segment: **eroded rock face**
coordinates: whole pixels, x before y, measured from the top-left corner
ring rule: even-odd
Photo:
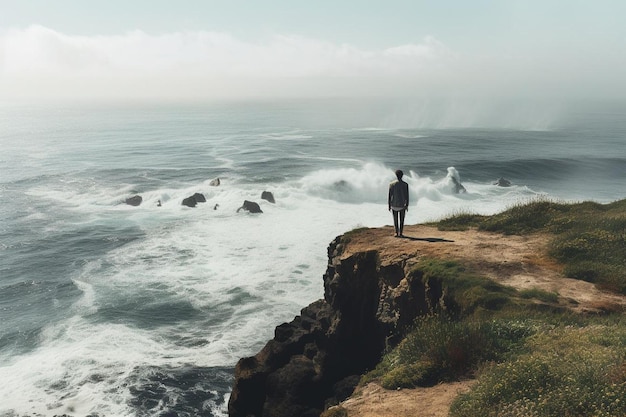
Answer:
[[[275,337],[255,356],[239,360],[235,372],[235,382],[229,404],[229,417],[279,417],[318,416],[326,407],[347,398],[352,392],[360,375],[378,363],[385,348],[393,344],[417,316],[431,311],[442,295],[440,288],[434,283],[424,284],[419,274],[409,273],[411,259],[387,264],[380,260],[377,251],[360,252],[343,258],[342,237],[338,237],[328,247],[329,263],[324,278],[325,297],[304,308],[292,322],[279,325],[275,331]]]

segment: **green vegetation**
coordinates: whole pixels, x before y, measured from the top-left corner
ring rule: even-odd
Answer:
[[[385,389],[409,388],[434,385],[439,382],[455,380],[473,373],[477,366],[485,362],[502,360],[521,347],[524,339],[535,332],[536,325],[530,321],[525,322],[515,319],[500,319],[481,321],[469,319],[460,321],[448,319],[441,316],[431,316],[418,319],[414,330],[394,349],[386,355],[377,367],[363,378],[362,383],[377,379]]]
[[[458,397],[451,408],[450,415],[454,417],[497,416],[523,417],[534,416],[582,416],[609,417],[626,415],[626,324],[623,320],[617,323],[588,324],[583,327],[559,326],[552,329],[545,329],[528,337],[525,344],[528,352],[517,356],[508,361],[491,364],[482,371],[477,384],[470,392]]]
[[[592,202],[586,202],[575,204],[568,204],[537,200],[526,204],[521,204],[495,216],[483,216],[468,214],[457,214],[436,224],[442,230],[465,230],[470,227],[475,227],[481,230],[511,234],[549,233],[554,236],[550,245],[550,255],[565,265],[565,274],[570,277],[595,283],[601,288],[626,294],[626,199],[604,205]]]
[[[455,316],[466,316],[473,313],[477,315],[484,312],[506,309],[518,309],[520,303],[525,304],[518,299],[518,293],[515,289],[500,284],[490,279],[477,274],[455,261],[426,258],[422,258],[413,269],[412,273],[418,276],[431,287],[435,283],[440,283],[446,293],[443,298],[445,305],[439,307],[445,314]]]
[[[533,289],[528,289],[520,290],[519,294],[522,298],[529,299],[536,299],[542,301],[546,303],[556,303],[558,300],[558,293],[550,292],[535,288],[531,288]]]
[[[440,305],[432,306],[433,314],[419,319],[401,342],[385,354],[376,368],[363,377],[361,383],[375,380],[388,389],[430,386],[441,382],[469,378],[477,379],[471,390],[457,398],[450,410],[450,417],[500,416],[515,417],[586,416],[602,417],[626,415],[626,317],[619,313],[596,316],[576,314],[557,307],[558,295],[538,289],[517,291],[480,276],[458,262],[423,258],[411,272],[431,291],[440,292]],[[564,264],[569,276],[594,282],[604,288],[626,293],[626,199],[612,204],[581,203],[569,205],[543,201],[534,201],[491,217],[460,214],[439,223],[440,228],[461,230],[471,227],[509,234],[548,233],[553,235],[549,254]]]

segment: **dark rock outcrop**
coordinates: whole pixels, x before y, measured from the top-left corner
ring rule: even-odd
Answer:
[[[263,191],[261,195],[261,198],[271,203],[275,203],[275,201],[274,197],[272,193],[268,191]]]
[[[125,200],[125,203],[132,206],[139,206],[142,202],[142,197],[139,195],[135,195],[131,197],[130,197]]]
[[[438,282],[423,282],[421,274],[411,269],[416,259],[412,257],[391,261],[381,261],[378,252],[374,250],[343,256],[342,237],[338,237],[328,247],[329,263],[324,278],[324,298],[304,308],[292,322],[279,325],[275,330],[275,336],[256,356],[242,359],[238,362],[235,372],[235,381],[229,404],[229,417],[282,417],[317,416],[326,408],[348,397],[358,382],[358,376],[375,366],[386,348],[394,345],[418,316],[432,312],[443,297],[441,286]]]
[[[494,184],[495,185],[503,187],[509,187],[512,185],[510,181],[502,177],[498,179]]]
[[[258,203],[246,200],[244,200],[243,205],[239,208],[237,210],[238,213],[242,209],[251,213],[262,213],[262,211]]]
[[[194,193],[193,195],[184,199],[183,198],[182,205],[184,205],[190,207],[195,207],[198,203],[202,203],[206,202],[206,199],[204,195],[200,193]]]
[[[190,197],[188,197],[182,200],[182,205],[189,207],[196,207],[197,203],[196,199],[192,196]]]
[[[453,176],[451,177],[453,184],[454,188],[454,192],[457,194],[462,193],[466,193],[467,191],[466,189],[461,183],[458,179]]]

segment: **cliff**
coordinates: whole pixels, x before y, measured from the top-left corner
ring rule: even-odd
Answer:
[[[623,304],[623,298],[601,293],[589,283],[563,278],[560,266],[544,255],[547,238],[543,235],[509,236],[472,230],[461,232],[441,232],[434,228],[420,225],[406,227],[407,239],[394,238],[392,228],[361,229],[336,238],[328,247],[328,265],[324,277],[324,298],[304,308],[292,322],[278,325],[275,335],[257,355],[239,360],[235,372],[235,382],[229,404],[229,417],[276,417],[317,416],[326,408],[350,396],[361,375],[376,365],[385,349],[394,345],[418,316],[431,312],[441,305],[454,306],[454,300],[450,299],[439,279],[425,279],[416,266],[421,257],[436,257],[461,260],[484,275],[506,285],[518,288],[539,288],[560,293],[559,302],[564,307],[579,310],[594,310],[596,304]]]

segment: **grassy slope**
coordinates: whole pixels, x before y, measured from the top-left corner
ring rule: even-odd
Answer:
[[[424,317],[417,321],[414,329],[397,347],[386,354],[378,367],[363,378],[363,382],[377,380],[386,388],[425,386],[466,377],[477,377],[478,381],[472,391],[459,397],[451,408],[451,417],[496,416],[609,416],[626,415],[626,317],[622,314],[592,317],[537,307],[531,298],[550,303],[556,295],[539,291],[521,292],[499,285],[474,273],[458,263],[424,258],[414,271],[422,280],[437,279],[443,281],[448,291],[448,302],[430,317]],[[588,202],[577,204],[565,204],[543,201],[518,206],[499,214],[488,217],[468,214],[461,214],[437,223],[441,229],[461,229],[471,227],[508,234],[545,232],[553,235],[549,254],[566,265],[566,275],[593,282],[605,289],[626,294],[626,199],[606,205]]]

